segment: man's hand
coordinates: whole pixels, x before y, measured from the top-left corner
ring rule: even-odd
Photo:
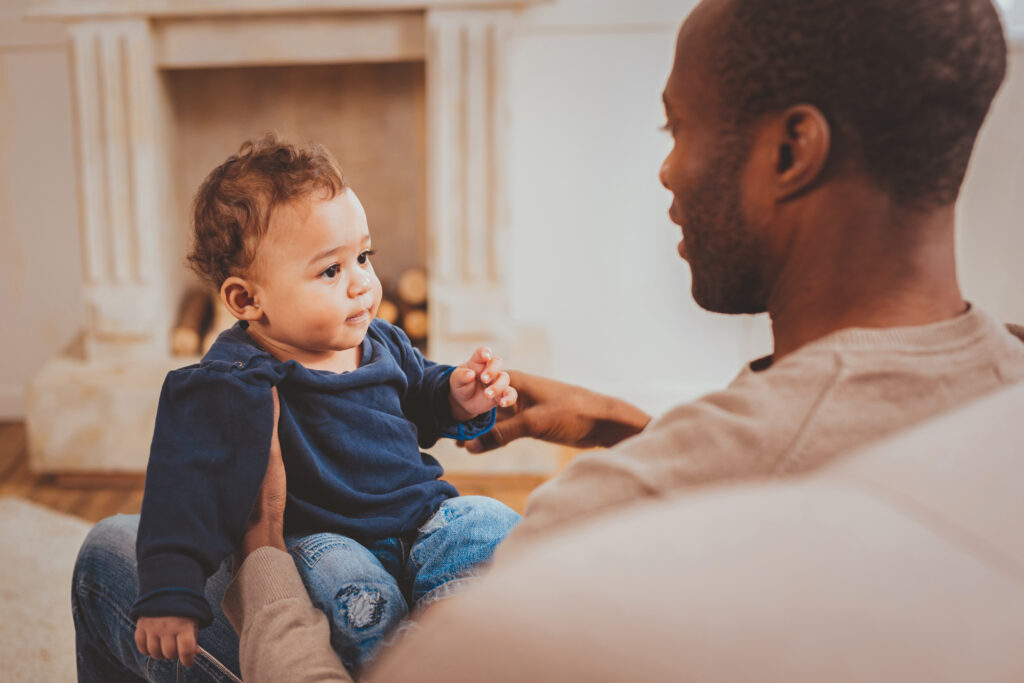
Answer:
[[[197,651],[197,638],[198,626],[196,621],[186,617],[169,616],[167,617],[140,617],[137,622],[135,641],[141,653],[159,660],[168,659],[168,660],[179,659],[185,667],[192,667]]]
[[[511,370],[510,381],[517,388],[519,400],[514,407],[499,410],[497,423],[491,431],[477,439],[461,444],[471,453],[479,453],[495,449],[521,437],[529,437],[578,448],[609,447],[642,431],[651,418],[640,409],[624,401],[571,385]]]
[[[286,475],[278,435],[278,425],[280,410],[277,388],[273,388],[273,403],[274,407],[272,436],[267,471],[256,502],[250,514],[242,541],[233,556],[233,565],[236,570],[250,553],[261,547],[269,546],[284,550],[286,549],[283,532],[284,512],[287,498]]]
[[[509,374],[502,371],[503,361],[484,346],[476,350],[468,361],[455,369],[449,376],[450,386],[450,401],[453,418],[459,422],[464,422],[495,407],[505,407],[513,405],[517,399],[517,390],[511,386]]]

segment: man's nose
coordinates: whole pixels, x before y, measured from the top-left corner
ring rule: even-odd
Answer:
[[[661,183],[666,189],[670,189],[668,182],[669,167],[670,161],[670,157],[666,157],[663,162],[659,170],[658,176]]]

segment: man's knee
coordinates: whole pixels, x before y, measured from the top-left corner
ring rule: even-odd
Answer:
[[[97,597],[105,598],[107,602],[119,602],[134,597],[137,584],[135,545],[138,523],[138,515],[119,515],[101,521],[93,527],[82,544],[74,566],[72,581],[72,600],[76,618],[82,605]]]
[[[135,558],[135,548],[138,525],[138,515],[118,515],[100,521],[92,528],[81,546],[75,565],[75,576],[89,576],[113,571],[120,574],[129,568],[134,576]]]

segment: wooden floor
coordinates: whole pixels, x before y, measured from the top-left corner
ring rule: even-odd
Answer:
[[[138,513],[141,507],[143,492],[143,477],[108,477],[82,476],[57,478],[51,475],[37,475],[29,470],[25,429],[22,423],[0,423],[0,496],[12,496],[36,502],[60,512],[77,516],[93,522],[118,513]],[[521,513],[525,502],[531,490],[544,481],[544,477],[537,475],[448,475],[447,479],[464,495],[487,495],[502,501]]]

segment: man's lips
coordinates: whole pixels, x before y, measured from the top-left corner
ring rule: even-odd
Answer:
[[[681,229],[681,238],[677,246],[677,250],[681,258],[686,259],[687,256],[685,235]],[[669,217],[672,222],[678,225],[682,228],[682,220],[678,218],[675,212],[675,203],[673,203],[668,212]]]
[[[675,203],[673,202],[668,211],[668,215],[671,221],[675,224],[681,226],[682,222],[680,218],[678,218],[675,209]]]

